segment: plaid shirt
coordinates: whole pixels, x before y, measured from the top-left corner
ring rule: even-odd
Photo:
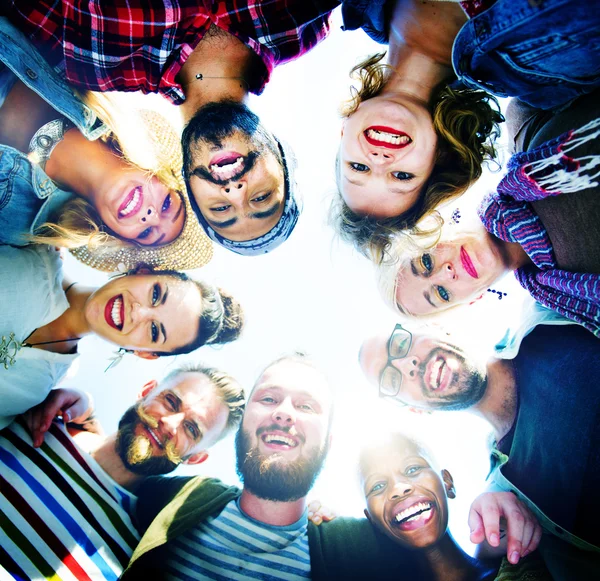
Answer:
[[[209,29],[212,24],[235,36],[256,54],[264,65],[250,81],[250,91],[261,94],[275,66],[297,58],[310,50],[329,34],[329,13],[340,3],[335,0],[178,0],[2,0],[0,11],[25,33],[50,63],[63,69],[68,82],[77,87],[97,91],[126,91],[159,92],[176,104],[180,104],[186,99],[183,90],[176,78],[184,63]]]

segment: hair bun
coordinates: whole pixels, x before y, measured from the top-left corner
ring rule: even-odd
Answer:
[[[240,335],[244,325],[244,312],[240,303],[230,294],[222,288],[217,288],[223,305],[223,316],[221,329],[215,338],[211,342],[211,344],[225,344],[236,340]]]

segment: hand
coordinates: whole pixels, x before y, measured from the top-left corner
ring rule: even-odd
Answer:
[[[542,530],[536,518],[526,506],[511,492],[487,492],[478,496],[471,506],[468,520],[471,531],[471,542],[478,544],[486,539],[492,547],[498,547],[500,543],[500,519],[505,518],[507,527],[507,558],[510,563],[514,564],[518,563],[519,559],[534,551],[541,540]]]
[[[44,401],[27,411],[24,415],[25,422],[31,434],[34,447],[39,447],[43,443],[45,434],[48,430],[54,418],[62,416],[64,422],[81,422],[90,415],[92,406],[91,397],[85,392],[74,389],[58,388],[52,390]]]
[[[314,500],[309,503],[308,508],[308,517],[311,522],[317,526],[321,524],[321,522],[328,522],[332,520],[337,516],[334,511],[326,507],[322,507],[320,500]]]

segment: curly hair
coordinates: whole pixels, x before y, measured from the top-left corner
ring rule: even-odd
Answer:
[[[340,167],[339,156],[336,160],[336,178],[338,182],[338,190],[331,205],[330,220],[343,240],[353,243],[357,249],[376,263],[382,263],[386,258],[393,237],[402,231],[409,237],[429,237],[438,233],[443,222],[435,210],[439,205],[461,195],[481,176],[483,163],[494,158],[496,154],[494,143],[500,132],[498,124],[504,121],[496,99],[484,91],[450,87],[447,80],[436,87],[429,105],[434,129],[438,138],[437,154],[434,169],[424,186],[419,200],[411,209],[399,216],[380,218],[364,215],[359,215],[350,209],[341,196],[339,184]],[[341,114],[346,117],[352,115],[363,102],[380,94],[388,81],[393,68],[381,61],[386,53],[378,53],[357,64],[349,73],[358,83],[358,87],[352,86],[350,99],[341,106]],[[435,223],[433,227],[425,227],[419,223],[425,216],[432,216]]]
[[[77,95],[109,128],[109,132],[100,138],[113,154],[123,158],[125,162],[145,173],[148,180],[155,177],[168,188],[182,197],[181,183],[178,178],[173,160],[163,158],[155,152],[147,153],[148,146],[157,139],[144,119],[143,115],[135,116],[130,130],[117,132],[115,128],[124,126],[123,118],[119,115],[109,95],[88,92]],[[62,206],[55,222],[45,222],[28,239],[32,242],[68,248],[87,246],[93,249],[103,246],[115,248],[137,244],[134,240],[123,240],[106,228],[93,204],[78,196],[74,196]],[[143,131],[144,138],[140,138],[140,131]],[[140,146],[139,143],[143,144],[144,152]]]

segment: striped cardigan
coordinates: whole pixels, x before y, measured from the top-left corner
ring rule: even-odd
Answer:
[[[600,173],[600,156],[596,155],[574,158],[566,155],[584,142],[600,137],[600,117],[581,128],[569,132],[530,151],[516,154],[509,161],[507,174],[501,181],[496,192],[486,195],[479,208],[479,216],[488,232],[505,241],[519,243],[534,264],[516,270],[515,275],[520,284],[541,304],[581,324],[600,338],[600,275],[566,271],[558,268],[550,239],[543,224],[529,202],[597,186]]]

